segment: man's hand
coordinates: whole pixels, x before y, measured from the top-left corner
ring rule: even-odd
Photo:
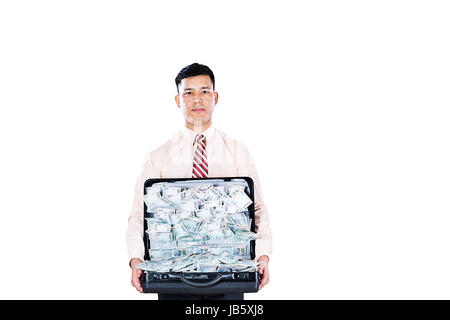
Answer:
[[[131,284],[136,288],[136,290],[142,293],[143,293],[143,290],[140,281],[140,277],[142,273],[142,270],[135,267],[139,264],[143,262],[141,260],[137,258],[133,258],[130,262],[130,266],[132,270]]]
[[[265,285],[269,283],[269,270],[268,268],[269,258],[267,255],[263,255],[259,257],[258,260],[260,263],[258,268],[259,274],[263,275],[260,281],[259,290],[261,290]]]

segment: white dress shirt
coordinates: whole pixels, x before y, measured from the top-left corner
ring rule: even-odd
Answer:
[[[164,144],[149,153],[145,160],[141,173],[136,181],[134,201],[129,216],[126,235],[129,258],[138,258],[143,261],[145,252],[143,238],[143,187],[146,180],[152,178],[192,178],[193,157],[196,132],[184,127]],[[262,255],[269,255],[272,251],[272,234],[270,226],[268,210],[264,203],[259,179],[253,159],[245,146],[236,140],[228,136],[212,125],[202,133],[206,138],[206,147],[208,167],[208,177],[222,177],[245,176],[252,177],[254,184],[255,216],[256,233],[262,237],[256,240],[255,254],[257,259]]]

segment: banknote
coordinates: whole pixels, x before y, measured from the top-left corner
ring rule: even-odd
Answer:
[[[150,246],[152,249],[156,248],[158,249],[175,247],[176,243],[173,237],[173,233],[171,232],[154,232],[147,230],[146,232],[148,233],[150,242]]]
[[[206,220],[208,219],[212,219],[214,216],[214,212],[213,208],[204,208],[195,212],[196,217]]]
[[[146,218],[148,228],[147,230],[151,232],[171,232],[172,226],[172,225],[163,219],[159,218]]]
[[[238,209],[238,211],[241,211],[248,207],[252,202],[251,200],[243,190],[239,190],[233,194],[231,198],[233,203]]]

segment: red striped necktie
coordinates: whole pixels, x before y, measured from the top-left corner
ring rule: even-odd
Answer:
[[[206,137],[202,134],[198,134],[195,139],[196,145],[194,152],[193,163],[192,178],[204,178],[208,176],[208,167],[206,149]]]

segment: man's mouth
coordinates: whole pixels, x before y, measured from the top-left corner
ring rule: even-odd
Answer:
[[[200,108],[195,108],[191,110],[194,112],[199,113],[204,111],[206,109]]]

